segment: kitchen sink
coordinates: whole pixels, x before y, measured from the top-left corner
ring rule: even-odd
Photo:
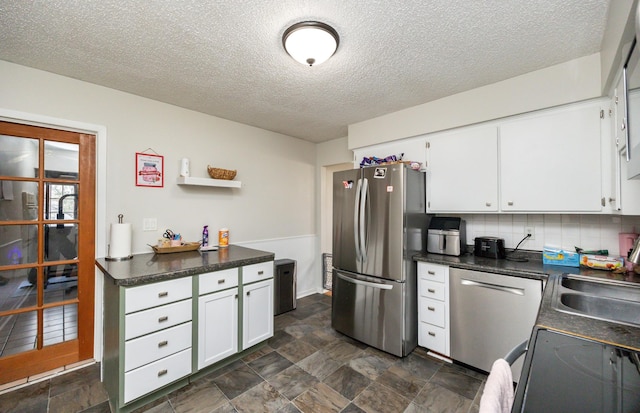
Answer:
[[[640,285],[616,283],[604,280],[596,280],[580,278],[565,275],[559,277],[553,292],[552,305],[558,311],[591,318],[640,327]]]
[[[585,295],[569,293],[564,293],[559,296],[561,304],[573,310],[577,313],[600,319],[628,324],[636,326],[640,326],[640,302],[636,302],[589,295]]]
[[[640,288],[634,288],[634,286],[614,284],[567,277],[566,275],[561,278],[561,283],[562,287],[575,291],[612,298],[635,301],[640,301]]]

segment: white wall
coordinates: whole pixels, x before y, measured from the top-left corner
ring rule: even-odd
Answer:
[[[600,54],[594,54],[489,85],[365,121],[350,125],[348,131],[348,147],[352,149],[476,123],[601,96]]]
[[[219,227],[229,227],[231,243],[258,246],[262,249],[276,253],[276,258],[291,258],[299,263],[298,272],[299,294],[304,295],[321,291],[321,269],[316,237],[317,190],[316,145],[299,139],[237,123],[50,73],[0,61],[0,117],[17,114],[49,124],[70,125],[74,128],[99,131],[97,192],[102,205],[98,205],[97,256],[105,256],[109,224],[117,222],[117,214],[124,213],[125,221],[133,224],[133,253],[152,252],[147,244],[154,243],[167,227],[179,232],[189,241],[199,240],[203,224],[208,224],[213,238]],[[191,176],[207,177],[206,164],[238,170],[237,180],[242,181],[242,189],[199,187],[184,187],[176,185],[180,160],[183,156],[191,159]],[[136,187],[135,182],[135,154],[148,148],[165,157],[165,180],[163,188]],[[96,288],[96,358],[100,357],[101,304],[102,285],[98,277]],[[142,232],[143,218],[157,218],[158,231]]]
[[[231,228],[231,243],[315,234],[315,145],[295,138],[248,126],[68,78],[0,61],[0,108],[101,125],[107,129],[107,224],[116,221],[119,213],[125,214],[125,221],[133,223],[134,233],[133,249],[135,253],[150,252],[146,244],[155,242],[166,227],[181,232],[186,240],[199,240],[203,224],[208,224],[213,232],[223,226]],[[192,176],[207,177],[207,164],[238,170],[237,180],[242,181],[242,189],[178,186],[175,182],[179,172],[179,160],[184,157],[190,158]],[[135,182],[135,153],[149,148],[165,157],[165,188],[136,187]],[[157,218],[158,232],[142,232],[142,220],[148,217]]]

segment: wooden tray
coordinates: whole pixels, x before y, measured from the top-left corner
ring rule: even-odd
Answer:
[[[171,253],[191,251],[197,250],[200,246],[200,242],[187,242],[180,246],[172,247],[161,247],[150,245],[154,252],[160,254]]]

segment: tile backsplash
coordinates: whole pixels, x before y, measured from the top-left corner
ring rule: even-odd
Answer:
[[[459,216],[466,221],[467,244],[473,245],[475,236],[492,236],[504,238],[506,248],[513,249],[524,237],[526,228],[532,228],[534,233],[534,239],[529,239],[521,243],[519,249],[541,251],[545,245],[560,247],[573,251],[576,246],[588,250],[608,249],[610,255],[616,256],[620,255],[618,233],[640,232],[640,216],[594,215],[552,214],[501,214],[497,215],[483,214],[464,214]]]

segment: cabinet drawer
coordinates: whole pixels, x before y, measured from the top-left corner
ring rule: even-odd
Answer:
[[[202,295],[238,286],[238,267],[230,269],[212,272],[199,275],[199,295]]]
[[[124,374],[124,402],[126,403],[188,375],[191,373],[191,348],[167,357]]]
[[[129,287],[125,289],[125,312],[126,314],[182,300],[192,297],[192,277],[186,277],[135,287]]]
[[[444,283],[446,279],[446,272],[449,268],[447,266],[418,262],[418,276],[423,279]]]
[[[420,301],[419,316],[420,322],[425,322],[441,327],[446,327],[445,316],[445,304],[441,301],[422,299]]]
[[[186,349],[192,347],[192,323],[188,322],[174,327],[162,330],[158,332],[125,342],[125,363],[124,367],[125,371],[129,371],[133,369]]]
[[[445,301],[445,284],[431,281],[427,281],[420,277],[419,287],[420,291],[420,296],[425,298],[436,299],[441,301]]]
[[[446,349],[447,333],[446,329],[434,326],[426,323],[420,322],[418,335],[419,345],[441,354],[448,356]]]
[[[246,284],[267,279],[273,278],[274,262],[270,261],[268,262],[262,263],[244,266],[242,270],[243,280],[243,284]]]
[[[192,300],[190,299],[170,304],[131,314],[125,316],[125,340],[127,340],[186,322],[192,320]]]

